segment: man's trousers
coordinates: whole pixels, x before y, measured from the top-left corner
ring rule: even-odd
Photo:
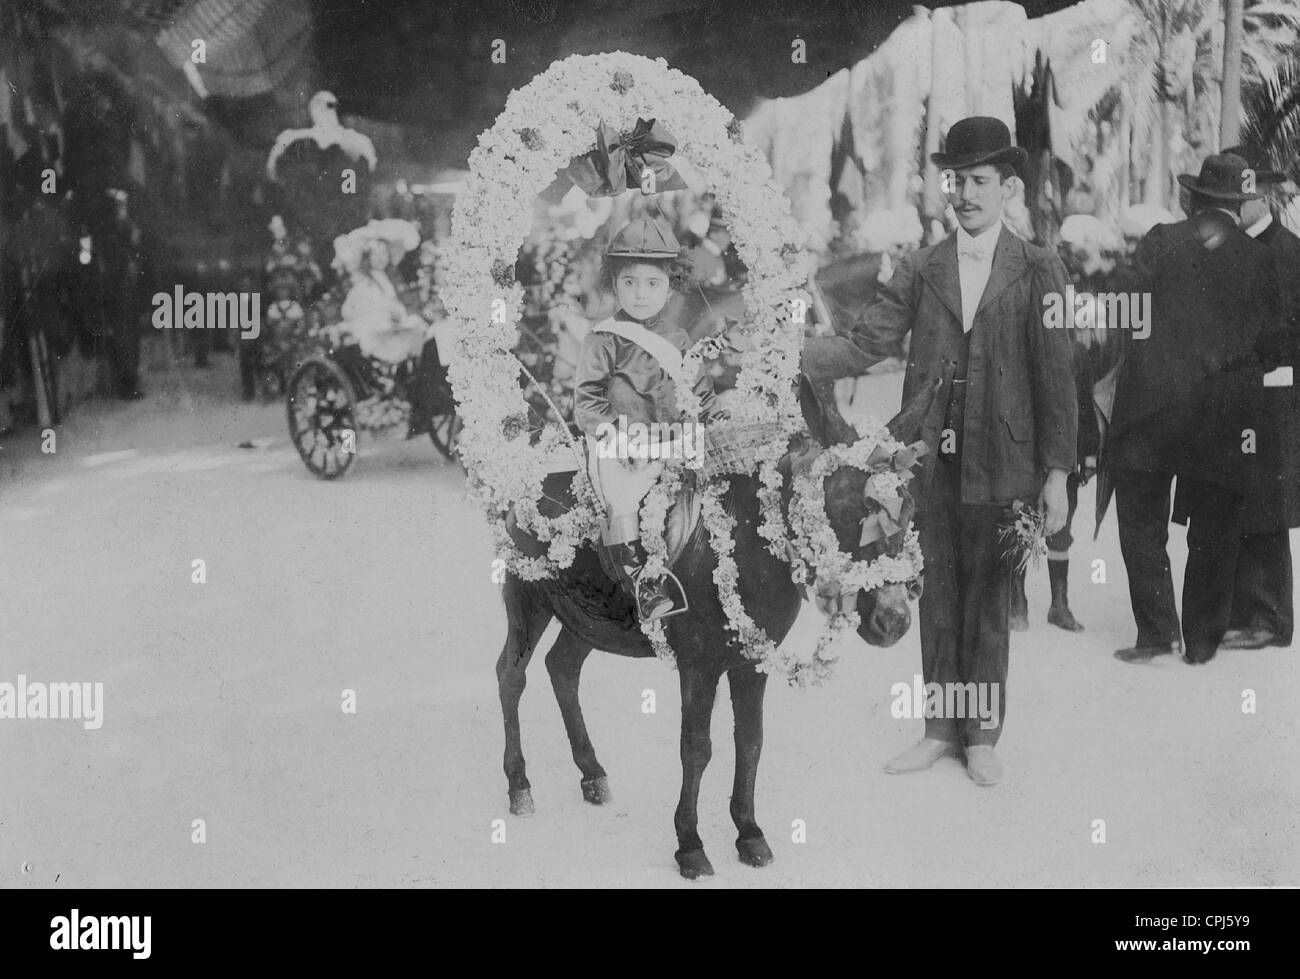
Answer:
[[[1289,531],[1284,529],[1273,533],[1245,534],[1241,538],[1229,626],[1235,629],[1261,629],[1274,633],[1282,644],[1290,645],[1294,634],[1294,598],[1292,560]]]
[[[1213,656],[1227,629],[1232,603],[1245,503],[1243,496],[1212,484],[1188,480],[1185,495],[1189,502],[1188,554],[1183,587],[1182,639],[1188,659],[1202,661]],[[1124,471],[1116,472],[1116,500],[1121,545],[1129,580],[1130,596],[1138,632],[1137,646],[1169,644],[1179,640],[1179,618],[1174,600],[1167,546],[1172,474]]]
[[[997,536],[1005,508],[995,505],[965,505],[960,500],[960,455],[942,452],[935,463],[932,481],[920,520],[920,543],[925,563],[924,590],[919,605],[923,679],[927,683],[993,683],[984,696],[989,699],[996,689],[998,709],[997,725],[984,729],[978,717],[926,717],[925,737],[960,744],[996,744],[1001,733],[1006,709],[1006,681],[1008,673],[1010,566],[1000,555],[1004,548]],[[957,704],[968,700],[957,696]]]

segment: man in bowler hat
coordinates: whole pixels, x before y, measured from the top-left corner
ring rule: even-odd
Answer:
[[[1198,175],[1184,174],[1178,180],[1190,193],[1190,219],[1171,225],[1156,225],[1140,243],[1136,257],[1136,288],[1151,295],[1151,329],[1143,340],[1126,334],[1105,456],[1113,475],[1120,538],[1137,632],[1136,644],[1116,651],[1115,656],[1126,663],[1146,663],[1161,655],[1183,653],[1188,663],[1203,663],[1212,658],[1227,628],[1246,502],[1256,480],[1264,371],[1254,349],[1257,340],[1280,321],[1277,279],[1267,248],[1238,228],[1242,202],[1260,198],[1247,174],[1246,160],[1232,154],[1207,156]],[[1176,476],[1189,521],[1181,623],[1175,604],[1167,549],[1171,481]]]
[[[1239,146],[1223,151],[1245,159],[1259,191],[1266,196],[1241,202],[1241,227],[1247,235],[1271,249],[1275,269],[1282,277],[1283,320],[1262,332],[1255,346],[1264,372],[1257,396],[1262,399],[1256,456],[1257,475],[1245,504],[1233,583],[1229,627],[1220,649],[1252,649],[1290,645],[1294,636],[1293,577],[1289,529],[1300,526],[1300,392],[1295,383],[1300,361],[1300,238],[1283,227],[1271,207],[1267,191],[1284,183],[1287,176],[1272,167],[1265,153],[1257,147]],[[1175,519],[1183,523],[1190,506],[1181,490],[1175,505]]]
[[[909,407],[933,391],[935,399],[920,432],[931,449],[918,486],[920,540],[926,567],[919,612],[923,673],[926,683],[996,685],[1000,715],[991,726],[978,718],[943,716],[942,703],[926,710],[925,738],[887,763],[890,774],[927,770],[941,757],[964,753],[967,774],[979,785],[993,785],[1003,777],[995,750],[1006,712],[1010,570],[998,535],[1013,501],[1026,501],[1045,510],[1048,535],[1063,527],[1067,513],[1066,478],[1076,465],[1077,409],[1068,332],[1044,327],[1044,297],[1064,294],[1067,276],[1057,255],[1020,239],[1003,226],[1002,216],[1028,155],[1012,144],[1008,126],[993,117],[970,117],[951,126],[944,151],[931,158],[944,172],[944,187],[959,226],[953,237],[904,257],[877,302],[865,311],[848,337],[810,338],[804,347],[803,368],[826,414],[834,417],[829,385],[837,377],[854,376],[888,356],[910,330],[912,335],[902,401]]]

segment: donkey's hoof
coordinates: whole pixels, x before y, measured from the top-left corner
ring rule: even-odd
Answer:
[[[580,781],[583,798],[586,802],[596,805],[603,805],[612,801],[612,795],[606,775]]]
[[[695,880],[701,877],[714,875],[714,870],[704,850],[702,848],[689,851],[677,851],[676,858],[681,875],[688,880]]]
[[[752,867],[763,867],[771,863],[775,857],[763,836],[744,839],[738,839],[736,845],[740,862]]]
[[[511,815],[534,815],[535,809],[530,787],[516,790],[511,790],[509,794],[510,806]]]

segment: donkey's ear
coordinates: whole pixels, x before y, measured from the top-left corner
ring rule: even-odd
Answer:
[[[820,393],[806,374],[800,374],[798,395],[801,411],[809,432],[823,447],[838,444],[851,444],[859,438],[858,433],[839,413],[834,404],[833,381],[824,385]]]

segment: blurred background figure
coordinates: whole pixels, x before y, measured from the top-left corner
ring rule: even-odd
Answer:
[[[329,91],[317,91],[307,106],[312,125],[303,129],[287,129],[278,135],[266,161],[267,174],[280,188],[281,206],[290,234],[304,237],[310,242],[310,252],[328,266],[334,261],[330,246],[336,237],[362,225],[371,214],[371,188],[377,157],[372,141],[365,135],[341,124],[338,117],[339,100]]]
[[[151,270],[147,268],[142,232],[129,213],[129,196],[125,190],[112,189],[108,192],[113,204],[113,217],[101,237],[105,286],[103,296],[108,368],[112,393],[119,398],[133,400],[143,397],[139,373],[142,325],[149,309]]]
[[[1085,317],[1071,330],[1072,360],[1078,403],[1077,468],[1067,476],[1068,517],[1065,526],[1047,539],[1050,601],[1047,621],[1067,631],[1078,632],[1085,628],[1073,615],[1068,602],[1069,552],[1073,542],[1072,525],[1078,505],[1079,488],[1088,484],[1096,474],[1101,440],[1093,388],[1109,369],[1118,345],[1112,341],[1108,328],[1119,325],[1106,322],[1104,309],[1090,304]],[[1110,292],[1118,254],[1122,247],[1118,236],[1094,216],[1081,214],[1068,216],[1060,227],[1060,255],[1077,293]],[[1011,595],[1010,629],[1025,632],[1029,626],[1024,570],[1014,576]]]

